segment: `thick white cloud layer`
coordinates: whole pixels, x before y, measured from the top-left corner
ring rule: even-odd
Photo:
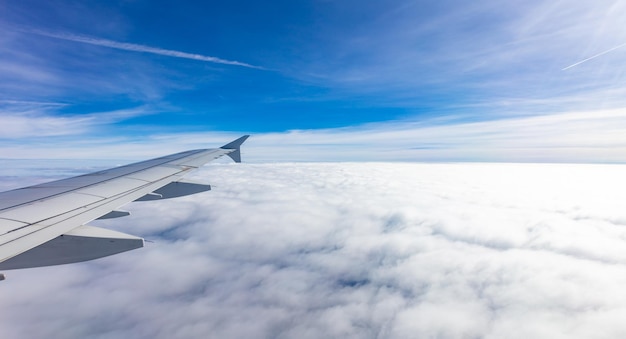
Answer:
[[[87,263],[7,272],[8,279],[0,284],[2,337],[127,338],[614,338],[626,336],[626,212],[626,184],[623,165],[330,163],[324,164],[214,164],[199,170],[193,179],[215,184],[212,192],[168,201],[131,204],[132,217],[96,223],[154,240],[143,249]]]

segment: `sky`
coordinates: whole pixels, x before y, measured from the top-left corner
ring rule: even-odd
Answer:
[[[133,338],[619,338],[626,336],[626,254],[624,164],[626,160],[626,32],[623,28],[626,4],[619,1],[476,0],[408,1],[170,1],[0,1],[0,192],[190,149],[220,146],[246,133],[253,136],[243,144],[241,165],[222,158],[187,177],[213,185],[213,191],[172,200],[129,204],[130,217],[90,223],[147,238],[146,248],[94,261],[54,267],[6,271],[7,279],[0,283],[2,337]]]
[[[243,134],[253,134],[248,145],[249,161],[454,161],[623,163],[626,159],[625,78],[626,32],[622,29],[626,6],[623,2],[603,0],[588,2],[530,0],[501,2],[496,0],[460,1],[328,1],[186,1],[180,4],[169,1],[0,1],[0,158],[140,159],[193,148],[218,146]]]
[[[133,214],[122,219],[97,221],[95,225],[142,236],[149,240],[144,248],[89,262],[51,267],[4,271],[8,278],[0,283],[1,327],[5,338],[37,338],[54,336],[66,338],[552,338],[623,338],[626,334],[626,227],[624,165],[589,164],[383,163],[354,162],[350,163],[316,163],[210,164],[188,176],[190,180],[213,183],[213,191],[165,201],[137,202],[123,207]],[[21,183],[42,178],[19,178]]]

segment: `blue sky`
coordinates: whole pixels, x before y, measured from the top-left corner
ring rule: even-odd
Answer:
[[[424,1],[274,1],[266,4],[252,1],[209,2],[129,1],[57,1],[45,3],[38,1],[0,1],[0,117],[5,127],[0,133],[0,157],[136,158],[190,146],[201,147],[248,132],[256,137],[250,140],[252,160],[330,160],[616,162],[626,161],[625,79],[626,32],[622,29],[626,6],[613,0],[578,3],[547,1]]]

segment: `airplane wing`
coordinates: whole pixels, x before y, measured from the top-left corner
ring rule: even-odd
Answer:
[[[102,228],[86,225],[91,220],[127,216],[128,212],[116,210],[121,206],[133,201],[145,201],[177,197],[210,190],[210,185],[181,181],[184,175],[212,160],[228,154],[236,163],[241,161],[240,146],[247,139],[246,135],[219,148],[192,150],[97,172],[0,193],[0,270],[4,270],[66,264],[94,259],[142,247],[144,242],[142,238]],[[5,277],[0,274],[0,281]]]

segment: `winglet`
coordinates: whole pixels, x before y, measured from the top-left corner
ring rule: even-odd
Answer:
[[[240,163],[241,161],[240,147],[243,142],[245,142],[249,136],[250,135],[245,135],[219,148],[224,149],[232,149],[236,150],[227,154],[227,155],[235,161],[235,162]]]

